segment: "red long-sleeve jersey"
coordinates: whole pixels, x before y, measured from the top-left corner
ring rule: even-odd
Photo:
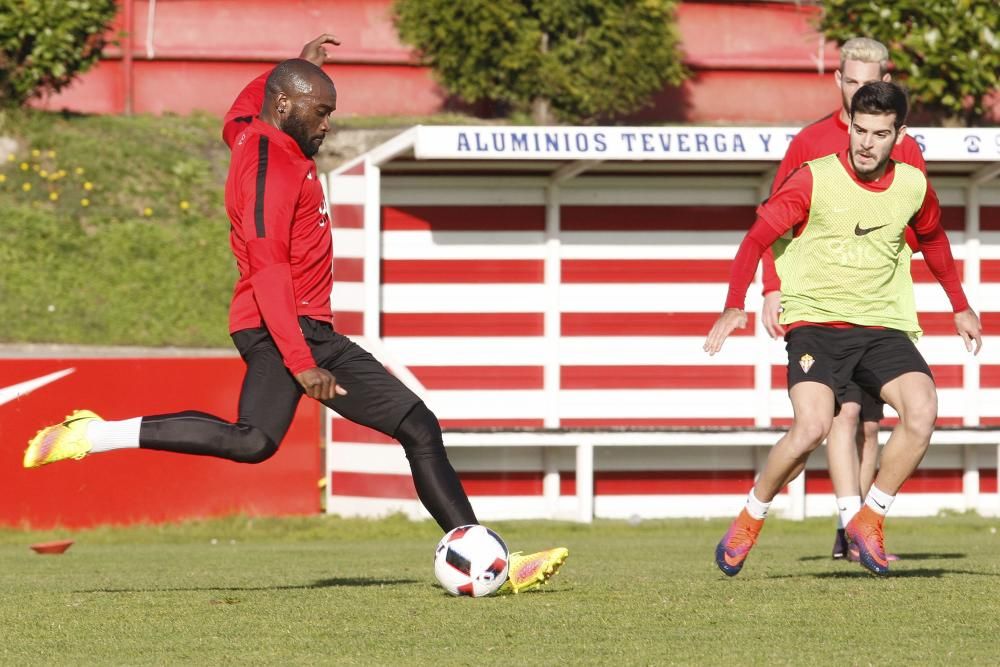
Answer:
[[[232,153],[225,191],[226,208],[231,222],[230,243],[239,273],[230,307],[230,331],[266,326],[282,355],[285,364],[293,374],[317,366],[296,319],[301,315],[332,323],[330,296],[332,288],[332,238],[328,206],[312,159],[306,157],[291,136],[257,118],[262,106],[267,72],[253,81],[240,93],[224,120],[223,137]]]
[[[805,127],[792,139],[779,165],[772,184],[771,191],[772,196],[791,174],[805,162],[839,152],[848,147],[849,137],[849,127],[841,120],[839,107],[836,111]],[[893,148],[890,156],[893,160],[917,167],[926,175],[926,164],[918,145],[911,136],[906,135],[901,143]],[[780,280],[776,272],[772,250],[769,248],[762,258],[764,293],[780,290]],[[909,226],[906,233],[906,241],[914,252],[922,251],[918,239]],[[928,188],[932,187],[928,181]]]
[[[803,232],[808,220],[813,188],[813,176],[809,166],[805,165],[791,174],[779,188],[777,192],[757,209],[757,218],[741,245],[734,260],[725,307],[743,309],[745,295],[762,254],[780,237],[790,229],[796,237]],[[928,187],[921,207],[909,224],[920,243],[928,266],[944,289],[955,313],[967,309],[969,305],[960,281],[946,234],[940,223],[940,207],[936,193]],[[895,171],[891,160],[884,176],[875,182],[860,181],[850,166],[847,151],[843,150],[838,155],[845,170],[862,188],[877,192],[884,191],[892,184]]]

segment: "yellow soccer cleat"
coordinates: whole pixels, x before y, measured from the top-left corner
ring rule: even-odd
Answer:
[[[555,575],[568,556],[568,549],[561,547],[535,553],[525,556],[519,552],[511,553],[507,580],[498,590],[496,595],[515,594],[527,590],[538,588]]]
[[[23,464],[24,468],[32,468],[66,459],[81,459],[89,453],[92,447],[86,436],[87,425],[92,421],[102,419],[90,410],[78,410],[67,416],[63,422],[40,430],[29,443],[24,455]]]

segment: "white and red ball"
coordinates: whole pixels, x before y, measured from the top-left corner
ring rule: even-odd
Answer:
[[[456,596],[484,597],[493,594],[508,579],[509,553],[506,544],[495,532],[481,525],[466,525],[452,529],[440,540],[435,551],[434,568],[436,577],[444,589]]]

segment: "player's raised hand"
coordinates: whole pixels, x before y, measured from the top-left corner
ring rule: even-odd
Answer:
[[[781,291],[772,291],[765,294],[761,314],[763,326],[770,337],[773,339],[784,337],[785,331],[779,322],[781,295]]]
[[[703,348],[709,355],[713,355],[721,349],[722,345],[731,332],[738,328],[744,328],[747,323],[747,316],[744,310],[735,308],[727,308],[722,313],[713,326],[709,333]]]
[[[982,330],[980,321],[977,315],[970,307],[954,314],[954,319],[957,332],[962,338],[968,351],[978,354],[982,346]],[[973,343],[975,343],[975,348],[973,351]]]
[[[337,383],[333,374],[323,368],[315,367],[296,374],[295,378],[303,388],[307,396],[320,401],[332,399],[337,395],[346,395],[347,391]]]
[[[299,57],[306,60],[319,67],[326,61],[327,53],[324,44],[340,45],[340,40],[334,34],[324,33],[306,44],[301,51]]]

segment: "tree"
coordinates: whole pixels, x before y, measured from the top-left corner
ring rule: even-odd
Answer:
[[[995,0],[824,0],[820,28],[826,37],[841,42],[855,36],[867,36],[885,43],[896,68],[894,75],[908,87],[914,106],[938,115],[945,115],[966,125],[982,122],[986,114],[986,100],[998,91],[1000,66],[1000,12]]]
[[[650,97],[666,84],[680,84],[684,76],[674,18],[676,0],[434,0],[397,0],[394,7],[396,23],[402,40],[414,46],[448,91],[469,102],[490,101],[508,105],[517,112],[531,113],[535,122],[544,124],[556,119],[565,122],[592,122],[601,117],[612,117],[630,113],[648,104]]]
[[[66,86],[79,74],[89,69],[98,58],[106,42],[105,35],[117,12],[116,0],[0,0],[0,106],[20,106],[27,100],[49,92],[57,92]]]

